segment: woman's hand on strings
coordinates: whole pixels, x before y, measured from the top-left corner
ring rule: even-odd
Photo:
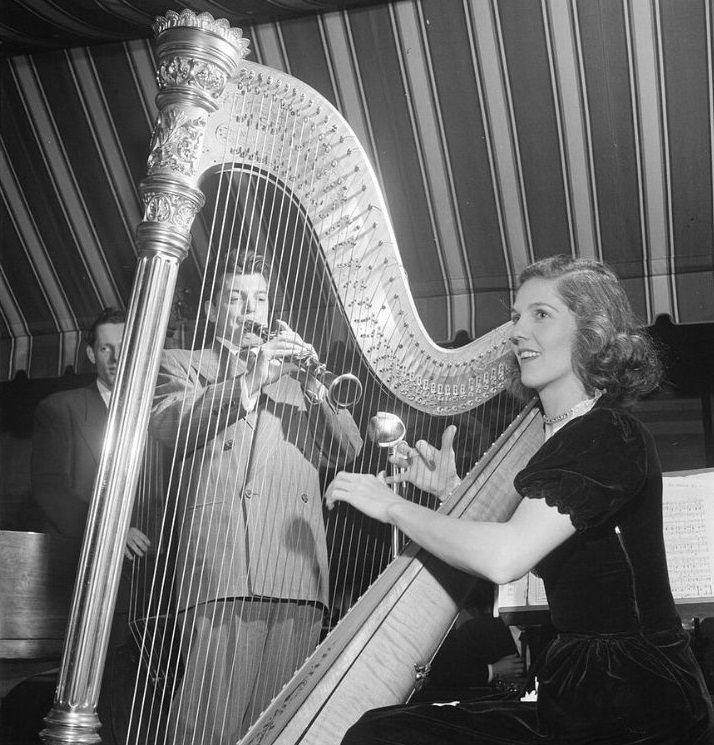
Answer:
[[[386,477],[386,484],[408,482],[423,490],[442,498],[460,482],[456,467],[456,462],[453,444],[457,429],[453,424],[443,431],[440,450],[423,440],[417,441],[414,447],[403,441],[396,446],[393,454],[389,456],[389,461],[400,470]]]
[[[383,475],[375,476],[366,474],[339,472],[326,490],[325,498],[328,508],[333,509],[335,502],[346,502],[354,507],[364,514],[383,523],[390,522],[389,508],[404,501],[385,482]]]

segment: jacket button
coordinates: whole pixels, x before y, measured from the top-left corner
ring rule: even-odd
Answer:
[[[245,498],[250,499],[254,493],[253,490],[249,489],[245,489],[244,492],[244,494]]]
[[[309,502],[309,498],[307,494],[306,493],[302,493],[300,496],[301,500],[305,503]]]
[[[228,440],[224,443],[223,448],[224,451],[231,450],[233,447],[233,440]]]

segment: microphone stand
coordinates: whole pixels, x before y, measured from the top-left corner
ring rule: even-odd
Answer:
[[[405,438],[406,429],[402,420],[394,414],[387,412],[378,412],[370,420],[367,430],[368,436],[379,448],[388,448],[390,457],[395,454],[396,448]],[[401,534],[396,526],[392,526],[391,556],[393,560],[401,552]],[[392,488],[395,493],[399,493],[399,484],[393,483]],[[394,469],[398,468],[393,465]]]

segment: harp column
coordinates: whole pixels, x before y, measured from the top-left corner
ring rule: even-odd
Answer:
[[[152,137],[147,176],[139,186],[144,205],[144,217],[137,229],[139,258],[127,314],[122,352],[84,539],[53,707],[45,719],[46,727],[41,734],[42,742],[60,745],[98,743],[100,723],[96,711],[123,558],[124,545],[129,526],[156,378],[180,263],[189,251],[192,222],[205,201],[198,187],[198,164],[209,114],[217,109],[227,81],[236,74],[240,61],[247,53],[248,41],[224,19],[215,20],[208,13],[169,12],[154,24],[158,60],[158,118]]]

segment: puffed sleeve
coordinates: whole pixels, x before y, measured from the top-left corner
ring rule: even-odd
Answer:
[[[546,442],[514,480],[515,489],[524,497],[545,499],[550,506],[554,506],[563,514],[567,514],[578,531],[597,526],[619,511],[642,488],[647,472],[647,448],[641,425],[631,416],[620,410],[598,408],[565,426]]]

